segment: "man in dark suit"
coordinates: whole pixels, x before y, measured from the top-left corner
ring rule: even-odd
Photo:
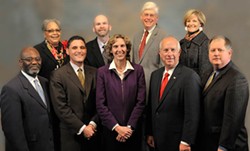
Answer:
[[[98,145],[92,144],[94,140],[93,136],[95,133],[98,120],[96,113],[95,103],[96,81],[96,69],[92,67],[83,64],[87,51],[85,44],[85,40],[79,36],[72,36],[68,41],[67,50],[66,48],[67,53],[70,57],[70,62],[64,66],[53,72],[52,72],[50,80],[50,87],[51,97],[54,109],[56,113],[60,120],[60,131],[61,151],[80,151],[87,150],[91,151],[95,149],[92,147],[99,147]]]
[[[98,68],[106,64],[107,64],[107,59],[105,58],[104,51],[104,47],[108,41],[109,39],[109,33],[111,30],[112,26],[111,26],[107,17],[108,16],[102,15],[97,15],[94,20],[93,23],[93,31],[97,36],[94,40],[90,41],[86,44],[88,52],[85,60],[85,64]]]
[[[26,47],[21,51],[20,55],[19,64],[21,68],[21,72],[14,78],[5,85],[2,89],[0,99],[0,103],[2,119],[2,126],[4,134],[6,138],[6,151],[54,151],[53,134],[51,122],[50,111],[50,104],[49,97],[47,92],[48,88],[48,81],[44,78],[37,75],[40,69],[41,65],[41,59],[39,53],[35,48],[31,47]],[[41,92],[41,95],[38,93]]]
[[[160,44],[160,49],[159,51],[160,57],[165,66],[157,70],[152,73],[150,81],[149,100],[147,108],[147,121],[146,134],[148,135],[147,139],[147,143],[157,151],[190,151],[191,147],[194,143],[198,126],[200,110],[200,95],[201,91],[200,86],[200,79],[197,73],[191,69],[179,64],[180,51],[181,53],[179,41],[173,37],[167,37],[162,40]],[[161,86],[163,83],[167,83],[165,87]],[[167,75],[165,79],[164,78],[165,75]]]
[[[201,143],[199,144],[201,148],[198,150],[209,151],[248,151],[248,141],[247,132],[245,126],[245,116],[248,102],[249,94],[248,84],[247,80],[244,76],[234,64],[231,60],[232,54],[232,50],[231,43],[229,39],[223,36],[216,36],[210,40],[209,47],[209,59],[213,67],[207,71],[202,79],[202,83],[204,87],[203,94],[202,114],[201,135]],[[209,77],[214,77],[211,81]]]

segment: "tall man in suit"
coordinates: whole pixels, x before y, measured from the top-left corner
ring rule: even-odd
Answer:
[[[103,15],[97,15],[94,20],[93,23],[93,31],[97,36],[94,40],[90,41],[86,44],[88,52],[85,60],[85,64],[98,68],[106,64],[107,64],[107,59],[105,58],[104,51],[104,47],[107,42],[108,42],[109,38],[109,32],[110,32],[112,27],[108,20],[107,16]]]
[[[200,95],[201,91],[200,84],[200,79],[197,73],[191,69],[180,64],[179,63],[180,51],[181,53],[179,41],[173,37],[167,37],[162,40],[160,44],[160,48],[159,53],[161,59],[165,66],[152,72],[150,81],[149,100],[147,108],[147,126],[146,128],[148,137],[147,138],[147,142],[150,146],[155,148],[155,151],[190,151],[191,147],[194,143],[198,126],[200,110]],[[163,83],[167,83],[165,87],[162,87]]]
[[[93,138],[96,131],[96,125],[98,121],[96,114],[95,103],[96,81],[96,69],[90,66],[84,65],[84,60],[86,56],[87,50],[85,45],[85,41],[82,37],[78,36],[72,36],[68,41],[67,50],[66,48],[67,53],[70,57],[70,62],[64,66],[53,72],[52,71],[50,82],[50,89],[52,102],[56,113],[60,120],[60,131],[61,151],[80,151],[87,150],[92,151],[97,145],[92,145],[94,138]]]
[[[19,64],[21,68],[21,72],[14,78],[5,85],[2,89],[0,97],[0,103],[2,119],[2,126],[4,134],[6,138],[6,151],[54,151],[53,135],[52,128],[50,112],[50,103],[48,93],[48,81],[44,78],[37,75],[40,70],[41,66],[41,58],[38,51],[32,47],[27,47],[21,50]],[[38,93],[41,92],[41,95]]]
[[[159,50],[159,44],[161,40],[165,37],[166,33],[159,27],[157,23],[159,18],[159,9],[157,5],[153,2],[146,2],[143,6],[140,13],[140,19],[143,25],[144,29],[143,29],[139,31],[134,35],[132,47],[132,62],[139,64],[143,67],[145,75],[146,87],[146,95],[148,95],[149,85],[150,76],[152,72],[153,71],[161,67],[162,65],[158,52]],[[143,150],[148,150],[148,148],[146,144],[145,143],[145,138],[142,138]],[[143,115],[143,123],[145,120],[145,115]],[[146,97],[146,103],[148,102],[147,99],[149,97]],[[145,126],[144,128],[143,126],[143,134],[144,132]]]
[[[142,23],[144,27],[145,28],[141,30],[134,35],[132,49],[132,61],[143,66],[145,74],[147,92],[148,92],[150,76],[151,72],[157,69],[162,66],[158,52],[159,48],[159,44],[160,42],[166,35],[165,31],[162,30],[157,24],[159,17],[159,9],[157,5],[153,2],[146,2],[143,6],[141,10],[140,17]],[[144,37],[145,39],[145,46],[143,47],[142,45]],[[146,37],[145,36],[145,32],[148,32],[148,35]]]
[[[245,117],[249,96],[249,92],[247,79],[244,76],[234,64],[231,60],[232,54],[232,48],[231,43],[229,39],[223,36],[216,36],[210,40],[209,47],[209,59],[213,67],[207,71],[202,79],[202,83],[204,87],[203,94],[203,101],[202,108],[203,114],[201,128],[201,138],[198,140],[202,140],[200,146],[202,147],[198,150],[209,151],[248,151],[248,141],[247,132],[245,126]],[[209,77],[214,77],[212,82],[208,82],[211,78]]]

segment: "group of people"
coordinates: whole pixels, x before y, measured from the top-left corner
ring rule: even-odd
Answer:
[[[85,39],[78,35],[72,36],[65,42],[61,42],[61,29],[60,22],[55,19],[45,19],[42,26],[45,40],[41,43],[33,47],[26,47],[21,50],[19,61],[21,72],[3,87],[0,97],[2,128],[6,138],[6,151],[125,151],[129,150],[144,151],[202,151],[248,151],[248,139],[245,124],[245,117],[249,94],[248,83],[245,77],[231,60],[233,51],[231,41],[226,36],[215,36],[209,40],[203,30],[206,20],[205,15],[200,11],[193,9],[187,11],[184,17],[184,25],[187,32],[184,38],[179,41],[173,36],[167,36],[157,23],[159,18],[159,8],[154,2],[146,2],[142,8],[140,16],[144,29],[135,34],[132,43],[125,35],[119,34],[109,35],[112,27],[106,15],[97,15],[93,22],[93,31],[98,37],[86,43]]]

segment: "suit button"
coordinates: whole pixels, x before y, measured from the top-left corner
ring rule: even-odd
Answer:
[[[156,112],[156,115],[159,115],[159,112]]]

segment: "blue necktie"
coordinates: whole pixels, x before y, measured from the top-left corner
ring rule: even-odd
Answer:
[[[35,78],[34,82],[36,90],[41,98],[44,104],[47,105],[46,102],[43,89],[42,89],[41,85],[40,85],[38,80],[36,79]]]

